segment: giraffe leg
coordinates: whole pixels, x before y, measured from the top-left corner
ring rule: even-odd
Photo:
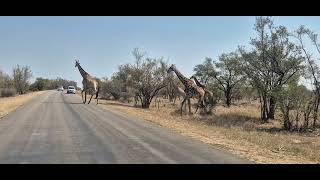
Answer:
[[[189,97],[188,102],[189,114],[192,114],[191,108],[191,104],[190,99]]]
[[[89,105],[93,96],[93,94],[92,94],[90,99],[88,103]]]
[[[97,90],[95,99],[97,99],[97,106],[98,104],[98,100],[99,90],[98,92]]]
[[[98,104],[98,98],[100,89],[99,86],[96,93],[96,97],[95,97],[97,100],[97,106]]]
[[[198,102],[197,108],[195,113],[196,113],[199,107],[204,108],[205,107],[204,104],[204,99],[202,98],[200,98]]]
[[[181,111],[181,115],[182,117],[182,113],[183,109],[182,111],[183,107],[183,106],[185,102],[187,99],[187,97],[185,97],[181,104],[181,109],[180,107]]]
[[[197,104],[197,107],[195,113],[197,113],[198,108],[200,108],[198,107],[202,105],[200,105],[202,101],[200,98]]]
[[[199,106],[200,100],[199,98],[197,105],[195,113],[197,113]]]
[[[81,93],[82,95],[82,100],[84,104],[83,96],[83,93],[84,91],[83,89]]]
[[[98,104],[98,98],[96,98],[97,100],[97,106]]]
[[[185,112],[187,112],[187,103],[185,103],[184,108]]]
[[[85,105],[86,101],[86,90],[85,92],[85,101],[83,102]]]

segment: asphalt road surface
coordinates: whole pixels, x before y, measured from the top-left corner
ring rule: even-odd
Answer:
[[[219,150],[195,140],[172,132],[151,123],[122,116],[116,113],[101,108],[95,105],[95,100],[89,105],[82,104],[81,97],[56,91],[49,91],[32,100],[7,116],[0,120],[0,164],[18,164],[22,163],[45,164],[84,164],[100,163],[107,164],[115,163],[126,164],[143,164],[147,163],[158,164],[167,163],[172,164],[190,164],[199,163],[203,164],[242,163],[251,163],[248,161]]]

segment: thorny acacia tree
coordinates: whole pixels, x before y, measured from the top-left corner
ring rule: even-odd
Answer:
[[[300,78],[300,74],[296,74],[285,87],[284,85],[278,95],[278,102],[283,120],[284,129],[289,130],[295,130],[299,131],[305,129],[303,124],[300,123],[300,119],[304,119],[304,124],[305,124],[310,113],[311,108],[310,107],[310,101],[312,97],[312,92],[309,90],[303,85],[299,85],[298,82]]]
[[[236,52],[232,52],[228,54],[225,53],[219,56],[219,58],[218,62],[214,62],[211,58],[206,58],[206,59],[203,64],[196,65],[194,69],[195,73],[196,76],[200,78],[200,81],[204,82],[206,85],[211,80],[215,80],[218,88],[224,93],[225,100],[225,104],[229,107],[231,104],[234,93],[234,91],[239,83],[245,79],[245,77],[239,67],[240,63],[240,58]]]
[[[124,94],[128,94],[128,80],[130,73],[130,69],[131,71],[129,64],[124,64],[126,65],[120,65],[117,72],[113,74],[110,80],[107,77],[103,78],[102,89],[102,93],[106,98],[107,94],[111,94],[115,100],[119,100]]]
[[[195,76],[199,78],[198,80],[203,84],[206,85],[212,80],[216,73],[213,60],[211,58],[207,57],[206,57],[204,62],[201,64],[196,65],[193,70],[195,72]]]
[[[29,66],[20,67],[20,65],[17,65],[17,66],[13,68],[13,79],[14,85],[16,89],[19,93],[20,94],[25,94],[29,87],[29,81],[32,76],[31,70]]]
[[[237,53],[233,52],[232,53],[226,54],[222,54],[219,58],[219,62],[215,63],[217,71],[214,77],[217,81],[221,88],[220,88],[224,93],[225,98],[225,102],[228,107],[231,105],[232,99],[234,96],[236,87],[239,83],[240,82],[245,80],[245,77],[239,67],[240,65],[240,58]]]
[[[296,38],[297,39],[299,44],[299,48],[303,54],[306,62],[307,66],[306,78],[311,80],[313,85],[313,92],[314,96],[312,101],[313,107],[313,122],[312,127],[315,128],[318,117],[318,112],[320,101],[320,72],[318,64],[316,64],[316,57],[315,57],[306,49],[305,44],[302,37],[306,36],[310,39],[312,43],[315,47],[317,53],[320,55],[320,44],[318,40],[318,35],[313,32],[305,27],[304,26],[300,26],[295,32],[292,36]],[[305,128],[308,128],[309,124],[308,118],[307,120],[306,118]]]
[[[136,90],[138,98],[139,98],[142,106],[142,108],[149,108],[152,100],[159,92],[162,88],[166,87],[167,77],[166,69],[167,67],[166,63],[161,59],[163,58],[158,59],[150,58],[145,58],[145,53],[140,51],[136,47],[132,53],[135,59],[136,60],[134,64],[128,64],[126,69],[128,77],[127,82],[129,86]]]
[[[302,69],[301,62],[302,64],[302,58],[297,48],[289,39],[289,34],[285,26],[281,26],[275,27],[272,20],[268,17],[256,17],[255,29],[258,37],[251,39],[251,44],[254,48],[251,52],[247,52],[242,48],[240,46],[239,50],[242,56],[242,70],[250,79],[252,84],[257,90],[260,96],[261,110],[261,118],[263,122],[267,122],[270,119],[274,119],[277,97],[282,86],[288,83],[289,80],[298,72]]]

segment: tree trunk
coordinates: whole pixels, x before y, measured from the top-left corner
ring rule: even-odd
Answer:
[[[262,95],[262,97],[260,97],[261,111],[261,118],[262,122],[266,123],[268,119],[268,115],[267,117],[268,113],[267,99],[266,95]]]
[[[173,102],[174,98],[174,96],[173,92],[171,92],[168,94],[169,100],[169,102]]]
[[[141,96],[139,95],[138,96],[141,104],[141,108],[143,104],[143,100]]]
[[[287,105],[284,105],[283,109],[282,107],[283,111],[282,109],[283,113],[284,125],[284,129],[287,130],[291,130],[291,125],[292,125],[290,121],[289,114],[290,109],[289,108]]]
[[[291,128],[291,124],[289,119],[289,115],[287,114],[285,114],[284,117],[284,126],[285,130],[290,130]]]
[[[149,96],[144,96],[142,102],[142,108],[144,108],[148,109],[150,107],[151,101]]]
[[[155,97],[154,106],[155,108],[157,105],[157,97]]]
[[[137,106],[138,100],[138,98],[135,94],[134,99],[134,106]]]
[[[142,108],[146,108],[147,110],[150,106],[150,102],[148,100],[144,99],[142,104]]]
[[[304,115],[304,128],[305,130],[308,129],[309,125],[309,117],[308,112],[305,112]]]
[[[296,128],[299,132],[299,123],[300,115],[299,117],[300,112],[299,114],[300,108],[300,106],[299,106],[296,111],[296,118],[295,116],[296,124]]]
[[[270,97],[269,104],[269,109],[268,113],[269,111],[267,118],[270,119],[276,119],[274,118],[275,116],[276,100],[275,97],[271,96],[273,97]]]
[[[230,107],[231,103],[231,90],[232,89],[228,88],[227,89],[225,92],[225,102],[228,107]]]
[[[313,119],[314,117],[313,121],[313,125],[312,125],[314,129],[316,126],[316,124],[318,116],[318,112],[320,100],[320,97],[318,96],[317,95],[315,102],[314,110],[312,111],[314,111],[313,114]]]
[[[285,130],[289,130],[289,120],[287,116],[285,114],[284,117],[284,128]]]
[[[303,115],[304,113],[304,130],[308,129],[309,125],[309,121],[310,115],[312,108],[311,110],[312,102],[313,101],[309,101],[307,105],[305,105]]]

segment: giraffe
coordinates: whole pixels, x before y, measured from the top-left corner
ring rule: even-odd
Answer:
[[[182,114],[182,109],[184,104],[188,99],[189,113],[191,113],[190,98],[196,96],[198,100],[198,102],[197,106],[202,106],[203,108],[204,102],[203,104],[204,99],[204,95],[205,93],[203,89],[199,87],[190,79],[189,79],[183,75],[180,71],[178,71],[176,67],[172,64],[167,71],[167,73],[174,72],[182,83],[184,85],[185,89],[184,91],[186,95],[182,101],[180,111],[181,109],[181,116]],[[198,110],[198,107],[197,108]]]
[[[186,94],[184,90],[180,87],[176,85],[175,86],[175,95],[173,103],[174,105],[177,97],[178,95],[179,97],[179,101],[180,99],[180,94],[184,99],[186,95]],[[186,111],[186,103],[184,106],[184,111]]]
[[[183,99],[186,95],[186,94],[184,90],[180,87],[179,86],[175,86],[175,94],[176,94],[174,98],[174,103],[173,101],[174,105],[177,97],[177,94],[178,96],[181,95],[182,95]],[[180,96],[179,99],[180,101]]]
[[[195,82],[197,86],[201,87],[205,92],[204,99],[206,100],[204,101],[206,105],[209,104],[211,109],[215,103],[214,100],[213,94],[210,90],[209,91],[207,87],[199,82],[197,78],[194,75],[190,77],[190,79],[194,79]]]
[[[96,78],[93,77],[83,69],[80,65],[79,61],[77,59],[74,66],[77,67],[80,73],[83,78],[82,82],[83,86],[83,89],[81,93],[82,95],[82,100],[85,105],[86,101],[86,95],[88,91],[89,96],[91,93],[91,97],[88,103],[88,104],[90,103],[92,98],[94,94],[96,95],[95,99],[97,99],[97,105],[98,103],[98,96],[100,88],[99,84]],[[85,97],[83,101],[83,98],[83,92],[85,92]]]

